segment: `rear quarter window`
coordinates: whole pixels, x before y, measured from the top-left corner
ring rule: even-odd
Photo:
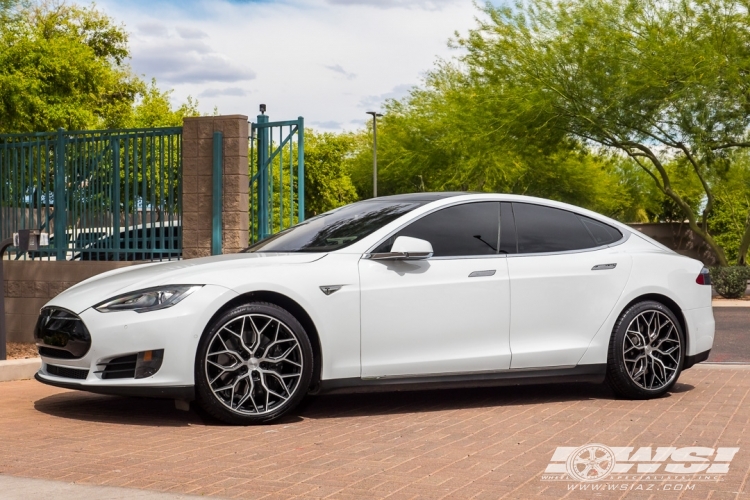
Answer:
[[[622,238],[622,234],[616,229],[608,225],[584,216],[560,209],[538,205],[523,203],[513,203],[513,210],[517,233],[519,253],[545,253],[571,251],[597,247],[613,243]]]

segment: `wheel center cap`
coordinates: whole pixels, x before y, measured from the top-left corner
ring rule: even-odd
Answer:
[[[258,368],[260,363],[259,359],[257,358],[253,357],[248,360],[247,364],[249,369],[254,370]]]
[[[654,349],[650,346],[647,346],[645,349],[645,351],[647,355],[651,355],[653,350]]]

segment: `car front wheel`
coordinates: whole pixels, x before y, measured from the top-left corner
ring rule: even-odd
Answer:
[[[672,311],[661,303],[654,301],[644,301],[635,304],[622,313],[615,326],[608,351],[607,382],[617,395],[630,399],[647,399],[663,395],[676,383],[683,365],[685,353],[684,335],[679,322]]]
[[[293,315],[279,306],[268,303],[256,302],[234,308],[221,315],[204,334],[199,345],[196,361],[196,386],[199,403],[210,414],[227,423],[238,425],[265,423],[277,419],[295,407],[306,394],[312,377],[313,357],[311,344],[303,328]]]

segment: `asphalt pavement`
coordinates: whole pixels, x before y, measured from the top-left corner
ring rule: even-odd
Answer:
[[[716,332],[713,347],[708,362],[723,362],[750,363],[750,307],[714,307],[714,314],[716,325]]]

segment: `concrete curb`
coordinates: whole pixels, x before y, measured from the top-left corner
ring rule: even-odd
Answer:
[[[696,369],[694,368],[705,369],[732,370],[750,370],[750,363],[734,362],[702,362],[695,365],[689,369]]]
[[[94,498],[100,500],[174,500],[206,498],[181,494],[174,494],[128,488],[79,484],[57,481],[0,475],[0,488],[3,499],[12,500],[45,499],[52,498],[59,500],[76,500],[84,498]]]
[[[712,307],[750,307],[750,300],[729,299],[725,299],[717,300],[715,298],[712,302]]]
[[[41,358],[33,358],[31,359],[24,359],[0,361],[0,382],[19,380],[31,379],[41,367]]]

